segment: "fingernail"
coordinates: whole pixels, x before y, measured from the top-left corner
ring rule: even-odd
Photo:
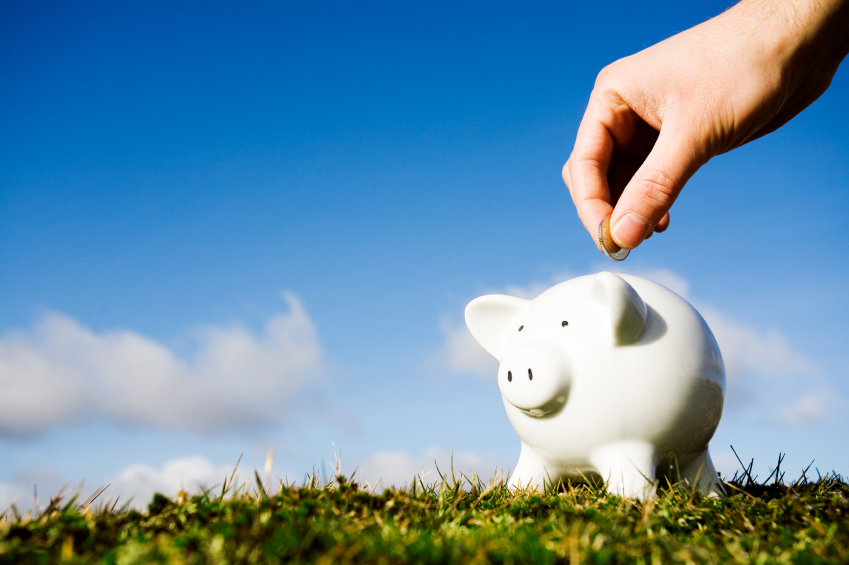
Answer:
[[[631,249],[636,247],[644,240],[648,230],[648,223],[642,218],[633,213],[626,213],[618,221],[611,232],[615,242],[620,246],[626,248]]]

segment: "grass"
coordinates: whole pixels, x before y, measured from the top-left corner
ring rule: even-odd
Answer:
[[[546,492],[514,492],[499,477],[485,482],[476,476],[447,477],[429,486],[420,476],[408,488],[375,492],[343,475],[323,485],[315,474],[302,486],[279,485],[271,494],[256,475],[256,484],[234,488],[226,483],[217,491],[202,490],[191,497],[182,491],[172,500],[157,494],[145,512],[94,501],[54,498],[45,510],[21,516],[11,507],[0,520],[0,564],[53,563],[505,563],[845,563],[849,562],[849,486],[837,475],[786,483],[777,471],[772,483],[759,483],[751,475],[751,466],[726,484],[731,496],[710,499],[681,485],[665,485],[653,500],[642,502],[608,495],[600,485],[561,485]]]

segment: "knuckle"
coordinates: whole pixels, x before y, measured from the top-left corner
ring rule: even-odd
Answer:
[[[606,172],[607,167],[606,160],[603,159],[594,155],[588,155],[584,156],[578,156],[574,158],[576,165],[583,169],[598,171],[599,173]]]
[[[656,170],[650,172],[641,178],[639,187],[642,198],[653,204],[653,208],[665,211],[673,204],[678,192],[678,187],[672,178],[662,171]]]
[[[609,83],[616,74],[616,62],[604,66],[599,72],[596,78],[595,87],[599,87]]]
[[[596,196],[587,194],[582,192],[577,194],[572,193],[573,202],[577,205],[581,205],[587,202],[598,200]]]
[[[610,69],[609,65],[601,69],[596,78],[594,85],[595,88],[598,88],[604,84],[607,80],[610,75]]]
[[[596,77],[594,88],[601,90],[607,89],[618,90],[623,86],[623,81],[627,81],[630,75],[629,66],[623,58],[607,65],[600,70]]]
[[[571,177],[569,169],[570,163],[568,160],[564,165],[562,169],[562,178],[568,190],[572,193],[571,181]]]

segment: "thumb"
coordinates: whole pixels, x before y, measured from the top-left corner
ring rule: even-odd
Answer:
[[[611,217],[611,235],[618,246],[629,249],[635,248],[649,235],[668,212],[686,182],[706,160],[700,144],[692,136],[687,134],[686,128],[677,128],[671,123],[662,128],[658,138],[649,155],[628,183],[617,203]]]

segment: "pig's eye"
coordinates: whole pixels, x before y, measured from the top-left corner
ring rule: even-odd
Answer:
[[[524,325],[521,325],[518,329],[519,332],[521,332],[524,327]]]
[[[513,381],[512,380],[512,372],[510,371],[508,371],[508,377],[507,375],[508,381],[509,382]]]
[[[528,372],[529,381],[533,379],[533,375],[531,370],[529,367]]]
[[[562,321],[562,327],[564,327],[568,326],[568,321],[564,321],[566,320]]]

